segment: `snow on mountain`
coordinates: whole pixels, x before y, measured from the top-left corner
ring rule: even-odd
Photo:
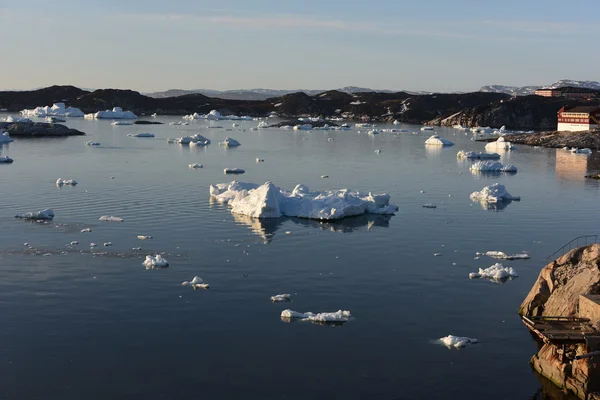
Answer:
[[[519,87],[515,86],[493,85],[484,86],[480,88],[480,92],[505,93],[514,96],[522,96],[534,94],[535,90],[542,88],[546,88],[550,89],[562,87],[576,87],[600,90],[600,83],[596,81],[580,81],[564,79],[556,82],[550,85],[536,86],[525,86]]]

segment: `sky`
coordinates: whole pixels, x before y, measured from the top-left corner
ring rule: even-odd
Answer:
[[[600,35],[599,0],[581,0],[574,3],[552,0],[362,0],[225,0],[213,1],[191,0],[105,0],[101,1],[79,0],[44,1],[0,0],[0,32],[2,51],[0,57],[0,89],[29,89],[67,83],[84,88],[120,88],[147,92],[171,89],[214,89],[221,90],[259,88],[286,89],[329,89],[347,86],[356,86],[380,89],[447,92],[477,90],[484,85],[499,84],[516,86],[549,84],[561,79],[599,80],[600,53],[597,40]]]

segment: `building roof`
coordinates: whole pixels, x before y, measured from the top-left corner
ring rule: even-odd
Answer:
[[[565,106],[563,112],[574,113],[591,113],[596,111],[600,111],[600,106],[577,106],[569,108]]]

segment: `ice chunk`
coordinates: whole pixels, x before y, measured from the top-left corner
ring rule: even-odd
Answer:
[[[264,162],[264,159],[258,158],[256,158],[256,163],[259,163]]]
[[[310,192],[305,185],[297,185],[292,192],[283,190],[268,182],[260,186],[253,184],[241,183],[234,182],[215,185],[211,185],[210,192],[211,198],[219,202],[226,203],[232,207],[232,212],[251,216],[257,218],[275,218],[283,216],[325,220],[333,220],[366,213],[375,214],[393,214],[398,210],[397,206],[389,204],[390,196],[386,194],[367,194],[346,189],[317,192]]]
[[[270,297],[271,301],[274,302],[283,302],[290,301],[291,299],[291,295],[289,294],[278,294],[280,295],[275,295]]]
[[[90,146],[100,146],[100,143],[91,141],[87,141],[86,140],[85,145]]]
[[[71,241],[70,244],[73,245],[77,245],[80,243],[77,241]]]
[[[148,240],[153,238],[152,236],[148,235],[139,235],[136,237],[140,240]]]
[[[224,141],[219,143],[219,144],[224,146],[227,147],[235,147],[240,146],[240,144],[237,140],[227,137],[226,137]]]
[[[115,121],[111,123],[111,125],[116,126],[129,126],[133,125],[133,123],[128,121]]]
[[[62,187],[64,185],[68,185],[73,186],[77,185],[77,182],[74,180],[65,180],[61,178],[58,178],[56,182],[56,186],[58,187]]]
[[[262,129],[269,128],[269,124],[265,121],[260,121],[258,124],[257,129]]]
[[[155,137],[155,135],[151,133],[138,133],[134,134],[128,134],[129,137],[146,138],[151,138]]]
[[[513,165],[507,164],[503,164],[497,161],[479,161],[470,166],[470,170],[474,172],[510,172],[517,173],[517,168]]]
[[[424,208],[428,208],[433,209],[437,208],[437,206],[432,204],[425,204],[421,206]]]
[[[288,309],[281,312],[281,317],[284,321],[288,321],[296,319],[322,323],[343,323],[348,321],[351,317],[350,311],[339,310],[336,312],[331,312],[317,313],[317,314],[310,312],[302,313],[298,312]]]
[[[474,344],[478,343],[478,340],[474,338],[463,337],[448,335],[448,336],[438,339],[439,343],[443,344],[449,348],[455,347],[456,348],[462,348]]]
[[[225,174],[244,174],[245,172],[245,170],[241,168],[225,168],[224,171]]]
[[[488,186],[484,187],[480,192],[473,192],[470,196],[471,201],[478,201],[484,203],[497,203],[505,201],[510,201],[512,200],[519,201],[521,197],[513,196],[507,192],[505,186],[498,183]]]
[[[466,151],[462,150],[457,153],[457,158],[460,159],[500,159],[501,156],[497,153],[490,153],[480,152]]]
[[[587,155],[592,154],[592,150],[588,148],[578,149],[580,148],[573,148],[569,150],[575,154],[582,154]]]
[[[137,119],[137,115],[130,111],[124,111],[119,107],[115,107],[111,110],[99,111],[95,113],[91,114],[86,114],[85,117],[87,119]]]
[[[143,263],[143,264],[146,268],[147,269],[152,269],[167,268],[169,265],[168,261],[165,259],[159,254],[155,256],[147,255]]]
[[[422,131],[433,131],[434,129],[433,127],[429,126],[425,126],[419,129]]]
[[[15,216],[16,218],[34,220],[51,220],[53,219],[55,215],[53,210],[51,209],[45,209],[40,211],[34,212],[28,212],[23,214],[19,214]]]
[[[432,146],[450,146],[454,145],[454,143],[446,139],[442,138],[438,135],[433,135],[425,141],[425,145]]]
[[[51,107],[47,106],[41,107],[37,107],[34,109],[25,109],[21,111],[21,115],[27,117],[37,117],[42,118],[51,116],[66,117],[84,117],[84,113],[78,108],[70,107],[66,107],[64,103],[60,102],[52,105]]]
[[[504,281],[510,278],[514,278],[518,277],[517,272],[511,267],[504,267],[502,263],[497,263],[485,269],[479,268],[479,272],[473,272],[469,274],[469,278],[472,279],[484,278],[496,281]]]
[[[85,228],[81,230],[81,233],[92,232],[91,228]]]
[[[11,137],[10,137],[8,132],[4,132],[0,130],[0,144],[10,143],[14,141]]]
[[[182,282],[182,286],[190,286],[190,285],[195,289],[200,289],[198,288],[207,289],[209,288],[209,284],[205,283],[200,277],[196,276],[194,276],[194,278],[190,281],[186,281]]]
[[[14,160],[11,158],[7,156],[0,156],[0,163],[8,164],[13,163]]]
[[[529,254],[525,253],[511,254],[507,254],[501,251],[489,251],[483,254],[484,255],[494,258],[498,259],[511,260],[524,259],[528,259],[530,258]]]
[[[104,245],[104,247],[108,247],[112,246],[112,242],[106,242],[102,245]]]
[[[124,222],[124,219],[119,217],[113,216],[102,216],[98,219],[101,221],[110,222]]]
[[[191,169],[198,169],[203,168],[203,165],[202,164],[192,163],[194,164],[189,164],[188,168],[189,167]]]
[[[312,130],[313,128],[314,127],[310,124],[302,124],[300,125],[295,125],[292,129],[297,131],[300,130]]]
[[[514,147],[510,142],[506,141],[504,137],[499,137],[496,141],[488,143],[487,143],[485,147],[486,151],[503,151],[510,150],[514,149]]]

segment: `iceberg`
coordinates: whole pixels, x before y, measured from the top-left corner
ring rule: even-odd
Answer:
[[[0,163],[8,164],[13,163],[14,160],[11,158],[7,156],[0,156]]]
[[[469,278],[472,279],[484,278],[500,282],[505,281],[510,278],[514,278],[518,277],[517,272],[511,267],[504,267],[501,263],[497,263],[485,269],[479,268],[479,272],[473,272],[469,274]]]
[[[292,320],[303,320],[315,322],[320,323],[343,323],[348,321],[351,317],[350,311],[340,310],[336,312],[331,312],[317,313],[317,314],[310,312],[302,313],[288,309],[282,311],[281,316],[282,320],[288,322]]]
[[[433,135],[425,141],[425,145],[444,146],[450,146],[454,145],[454,143],[446,139],[442,138],[438,135]]]
[[[269,124],[265,121],[260,121],[258,124],[257,129],[262,129],[269,128]]]
[[[209,139],[200,134],[196,134],[191,137],[191,139],[192,139],[190,144],[205,146],[210,144],[211,142]]]
[[[209,288],[209,284],[204,282],[203,279],[197,276],[193,276],[195,277],[190,281],[186,281],[182,282],[182,286],[191,286],[195,289],[199,289],[199,288],[203,289],[207,289]]]
[[[46,209],[36,212],[28,212],[23,214],[19,214],[14,217],[16,218],[34,220],[51,220],[53,219],[55,215],[53,210],[51,209]]]
[[[25,117],[20,118],[18,117],[9,116],[5,118],[4,117],[4,122],[11,123],[30,123],[34,122],[30,119]]]
[[[99,219],[99,221],[110,222],[124,222],[124,219],[119,217],[113,216],[101,216]]]
[[[434,129],[433,127],[429,126],[425,126],[419,129],[422,131],[433,131]]]
[[[90,114],[86,114],[84,117],[87,119],[138,119],[137,115],[130,111],[123,111],[121,107],[115,107],[111,110],[99,111],[95,113]]]
[[[10,143],[14,141],[14,140],[10,137],[8,132],[4,132],[0,131],[0,144]]]
[[[301,125],[295,125],[292,129],[297,131],[300,130],[312,130],[313,128],[314,127],[310,124],[303,124]]]
[[[37,117],[41,118],[50,117],[84,117],[84,113],[78,108],[70,107],[66,107],[64,103],[60,102],[53,104],[50,108],[49,106],[41,107],[37,107],[34,109],[25,109],[20,112],[22,116],[27,117]],[[54,122],[59,122],[57,121],[51,121]]]
[[[210,186],[210,195],[213,200],[230,205],[232,213],[247,215],[256,218],[264,218],[295,217],[322,220],[335,220],[347,217],[365,214],[393,214],[398,210],[397,206],[389,204],[390,196],[386,194],[363,193],[347,189],[310,192],[306,186],[299,184],[290,192],[279,188],[270,182],[260,185],[233,181],[233,182],[214,185]]]
[[[184,145],[189,145],[193,140],[193,138],[189,136],[186,136],[175,139],[175,141],[176,143]]]
[[[192,163],[194,164],[190,164],[187,166],[191,169],[198,169],[203,168],[203,165],[202,164]]]
[[[486,253],[480,254],[478,252],[478,255],[483,255],[494,258],[498,259],[511,260],[524,259],[528,259],[530,258],[529,254],[525,253],[509,254],[507,254],[501,251],[487,251]]]
[[[111,125],[116,126],[130,126],[134,124],[132,122],[124,121],[115,121],[111,123]]]
[[[497,153],[490,153],[480,152],[466,151],[462,150],[457,153],[457,159],[500,159],[501,156]]]
[[[487,143],[485,147],[486,151],[503,151],[510,150],[514,149],[514,146],[510,143],[512,142],[505,141],[505,137],[500,137],[495,141]]]
[[[513,165],[507,164],[505,165],[497,161],[479,161],[470,166],[470,170],[474,172],[508,172],[517,173],[517,168]]]
[[[471,201],[479,201],[483,203],[499,203],[505,201],[513,201],[511,200],[519,201],[521,197],[513,196],[507,192],[505,186],[498,183],[488,186],[484,187],[480,192],[473,192],[470,196]]]
[[[85,145],[90,146],[100,146],[100,143],[99,142],[87,141],[86,140]]]
[[[219,143],[219,144],[224,146],[227,147],[235,147],[240,146],[240,144],[237,140],[227,137],[226,137],[224,141]]]
[[[271,301],[274,302],[283,302],[290,301],[291,299],[291,295],[289,294],[278,294],[280,295],[275,295],[270,297]]]
[[[65,180],[61,178],[58,178],[56,182],[56,186],[58,187],[62,187],[64,185],[68,185],[73,186],[77,185],[77,182],[74,180]]]
[[[244,174],[245,172],[245,170],[241,168],[225,168],[224,171],[225,174]]]
[[[155,136],[154,134],[150,133],[138,133],[134,134],[128,134],[129,137],[144,138],[154,138]]]
[[[462,348],[474,344],[478,343],[478,340],[474,338],[463,337],[448,335],[448,336],[438,339],[439,344],[443,344],[449,348],[455,347],[456,348]]]
[[[143,264],[146,268],[147,269],[152,269],[167,268],[169,265],[168,261],[165,259],[159,254],[154,257],[150,255],[147,255],[143,263]]]

